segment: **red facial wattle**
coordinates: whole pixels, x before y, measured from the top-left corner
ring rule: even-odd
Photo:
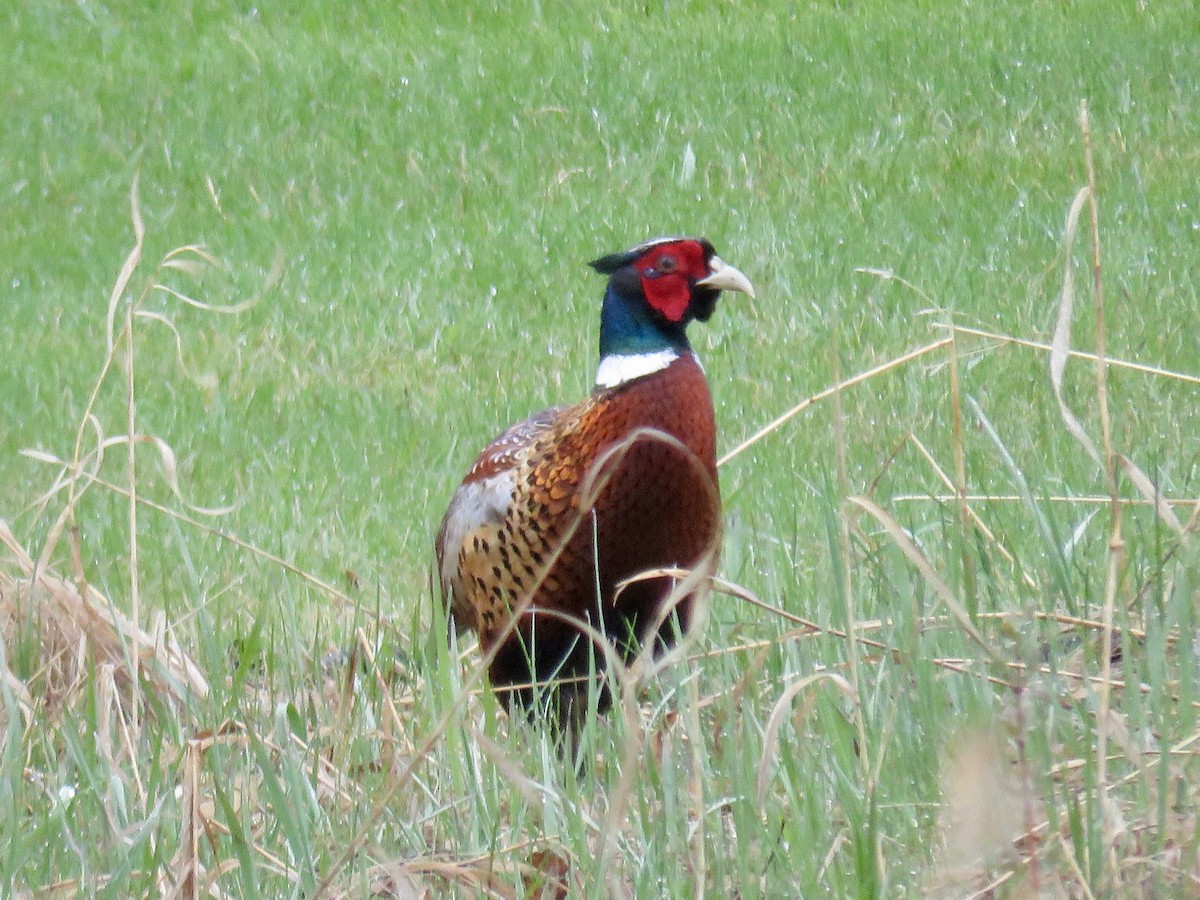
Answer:
[[[660,312],[668,321],[679,322],[684,318],[691,300],[692,283],[708,274],[703,247],[696,241],[683,241],[655,246],[634,264],[640,274],[643,292],[649,305]]]

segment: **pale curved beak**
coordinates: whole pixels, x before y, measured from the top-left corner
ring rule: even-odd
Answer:
[[[724,262],[718,256],[713,256],[709,262],[711,274],[695,283],[699,285],[718,290],[727,290],[741,292],[753,299],[755,295],[754,289],[748,278],[738,269]]]

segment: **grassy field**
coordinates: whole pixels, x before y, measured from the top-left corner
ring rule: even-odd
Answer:
[[[13,532],[0,556],[0,800],[0,895],[459,896],[1200,896],[1196,510],[1200,389],[1200,28],[1191,2],[772,4],[503,4],[434,12],[419,4],[21,3],[0,13],[0,294],[0,518]],[[508,721],[478,681],[472,649],[451,655],[429,590],[432,532],[475,450],[528,411],[584,396],[594,372],[601,283],[585,261],[661,233],[703,234],[756,284],[758,301],[731,296],[693,337],[714,391],[723,453],[809,397],[861,372],[880,371],[811,404],[721,465],[727,528],[720,573],[740,591],[716,594],[687,659],[630,691],[641,702],[584,735],[596,764],[577,775],[532,727]],[[1073,328],[1059,330],[1060,348],[1105,352],[1109,366],[1072,356],[1060,387],[1097,457],[1067,428],[1048,365],[1068,271],[1074,272]],[[1088,101],[1103,294],[1096,302],[1089,204],[1068,248],[1067,211],[1089,178],[1079,118]],[[53,577],[33,589],[25,549]]]

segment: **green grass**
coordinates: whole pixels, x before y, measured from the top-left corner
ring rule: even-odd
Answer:
[[[186,501],[236,509],[207,523],[241,544],[143,506],[132,542],[126,497],[96,485],[76,505],[79,564],[61,539],[51,561],[152,626],[161,613],[212,684],[208,696],[172,706],[151,689],[109,692],[105,667],[84,668],[64,696],[50,693],[43,649],[29,629],[8,638],[7,665],[32,693],[28,716],[6,695],[0,779],[0,895],[47,887],[120,896],[161,892],[185,871],[187,828],[198,822],[201,882],[234,896],[312,895],[321,881],[360,897],[396,861],[435,891],[527,893],[518,865],[561,858],[581,896],[831,896],[958,895],[1003,876],[1001,891],[1146,896],[1197,892],[1195,547],[1144,505],[1122,508],[1123,555],[1109,575],[1111,516],[1105,478],[1063,426],[1042,351],[964,336],[958,342],[964,436],[956,443],[947,351],[931,354],[811,407],[722,467],[727,526],[721,573],[769,604],[831,630],[807,636],[781,616],[718,594],[691,662],[670,669],[643,691],[649,735],[614,715],[589,734],[600,763],[578,778],[529,729],[508,723],[485,692],[453,715],[469,667],[448,655],[428,595],[432,531],[473,453],[503,426],[534,409],[583,396],[593,376],[600,284],[585,261],[665,231],[704,234],[757,285],[757,302],[731,297],[693,338],[710,376],[725,450],[807,396],[943,336],[946,322],[1048,343],[1058,313],[1065,213],[1085,177],[1077,105],[1089,100],[1098,188],[1108,354],[1198,375],[1200,32],[1190,3],[1035,3],[1002,9],[980,4],[636,4],[506,5],[441,12],[405,5],[24,5],[1,12],[0,247],[0,515],[36,557],[67,498],[34,503],[58,473],[21,449],[68,458],[105,359],[106,301],[133,241],[128,198],[137,177],[146,246],[118,320],[171,248],[201,243],[222,265],[159,279],[212,307],[258,299],[237,316],[213,315],[152,290],[141,308],[168,316],[181,337],[147,319],[136,330],[136,427],[173,447]],[[1195,498],[1200,420],[1193,382],[1114,368],[1106,385],[1114,444],[1171,499]],[[867,494],[910,535],[985,639],[975,644],[883,522],[848,503]],[[969,493],[1019,498],[971,503],[991,534],[967,527],[919,445],[952,477],[959,445]],[[1093,365],[1068,364],[1064,396],[1099,443],[1099,399]],[[122,343],[93,410],[105,436],[127,430]],[[1096,332],[1084,228],[1076,238],[1076,347],[1092,349]],[[137,493],[181,512],[153,447],[138,446]],[[1101,719],[1105,594],[1123,639],[1107,719]],[[953,857],[1006,844],[1018,830],[1048,822],[978,874]],[[770,742],[772,714],[789,685],[821,671],[839,675],[799,690]],[[128,484],[126,449],[108,450],[101,476]],[[999,823],[990,837],[946,821],[982,811]],[[327,653],[357,647],[358,683]],[[246,544],[345,592],[338,598]],[[835,633],[852,626],[876,643],[857,647]]]

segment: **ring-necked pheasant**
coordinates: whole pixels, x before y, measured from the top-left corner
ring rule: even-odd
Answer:
[[[626,661],[652,636],[646,632],[661,624],[655,639],[668,643],[691,622],[692,596],[682,598],[669,616],[660,615],[675,582],[664,576],[616,587],[626,578],[660,567],[693,567],[717,547],[720,531],[713,406],[704,373],[684,333],[692,319],[709,320],[722,289],[754,295],[750,282],[740,271],[720,260],[706,239],[663,238],[593,261],[590,266],[609,278],[601,312],[600,361],[593,393],[578,405],[547,409],[507,429],[482,451],[451,500],[435,542],[443,597],[457,629],[477,631],[484,652],[502,642],[488,672],[493,685],[504,690],[508,705],[529,708],[537,694],[528,684],[568,678],[545,696],[567,730],[582,711],[589,668],[605,669],[604,654],[563,618],[585,621],[608,636]],[[599,698],[602,711],[612,700],[606,689]]]

